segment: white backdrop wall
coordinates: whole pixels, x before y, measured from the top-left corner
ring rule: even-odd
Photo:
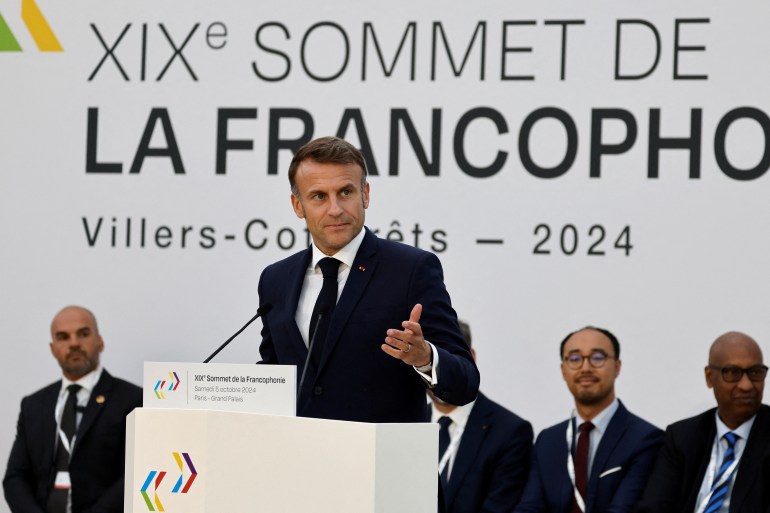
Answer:
[[[382,2],[167,2],[37,1],[63,51],[41,52],[21,15],[20,0],[0,0],[0,14],[22,51],[0,51],[0,310],[6,366],[1,400],[0,456],[9,453],[20,398],[57,378],[59,371],[47,348],[49,319],[64,304],[83,304],[96,312],[106,345],[102,362],[113,373],[139,383],[144,360],[200,361],[255,312],[258,275],[267,264],[300,249],[307,241],[303,223],[291,212],[286,170],[294,147],[312,137],[338,133],[365,149],[373,194],[366,224],[380,233],[438,253],[455,308],[472,325],[484,392],[542,428],[567,416],[571,403],[559,372],[558,343],[567,332],[589,323],[607,327],[620,337],[624,365],[617,391],[631,410],[662,426],[713,404],[702,375],[709,343],[730,328],[748,332],[767,350],[768,170],[770,163],[766,51],[770,44],[767,2],[666,1]],[[259,323],[219,356],[219,361],[244,363],[258,360]]]

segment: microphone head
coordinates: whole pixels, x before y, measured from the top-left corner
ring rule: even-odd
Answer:
[[[262,316],[266,314],[271,310],[273,305],[270,303],[265,303],[259,307],[257,311],[257,316]]]
[[[325,316],[329,314],[333,307],[334,306],[327,303],[323,303],[319,305],[318,310],[319,316]]]

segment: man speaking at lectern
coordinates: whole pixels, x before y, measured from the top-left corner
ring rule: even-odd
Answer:
[[[363,226],[370,193],[362,153],[343,139],[326,136],[312,141],[298,150],[290,165],[291,202],[296,215],[305,221],[313,241],[311,247],[265,268],[259,282],[260,304],[273,306],[263,318],[261,363],[297,365],[299,385],[297,411],[299,416],[370,422],[419,422],[424,420],[426,387],[444,402],[460,405],[473,401],[479,388],[479,373],[464,342],[443,281],[443,268],[433,253],[379,238]]]

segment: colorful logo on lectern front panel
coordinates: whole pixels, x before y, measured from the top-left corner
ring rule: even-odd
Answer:
[[[166,399],[164,392],[173,392],[177,390],[181,381],[180,380],[176,372],[171,371],[167,374],[169,374],[169,379],[162,378],[157,380],[155,387],[153,389],[157,399],[163,400]]]
[[[165,510],[160,497],[158,491],[167,473],[166,471],[155,470],[151,470],[148,474],[140,490],[140,492],[150,512],[164,512]],[[171,452],[176,462],[180,472],[179,477],[171,490],[172,494],[180,493],[185,494],[189,491],[198,473],[188,453]],[[185,466],[189,470],[189,474],[185,479]],[[150,497],[151,492],[153,496],[152,500]],[[152,488],[152,492],[147,491]]]

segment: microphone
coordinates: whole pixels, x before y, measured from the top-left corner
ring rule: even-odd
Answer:
[[[259,307],[256,314],[239,330],[229,338],[207,358],[202,363],[207,363],[211,360],[223,349],[235,338],[242,332],[253,322],[258,318],[268,313],[272,308],[272,303],[266,303]]]
[[[320,323],[324,317],[328,314],[332,307],[328,304],[320,304],[318,311],[318,315],[308,347],[308,353],[303,368],[303,370],[297,393],[297,401],[298,399],[303,387],[309,362],[311,357],[312,351]]]

